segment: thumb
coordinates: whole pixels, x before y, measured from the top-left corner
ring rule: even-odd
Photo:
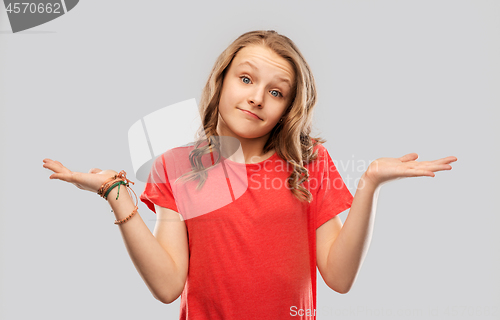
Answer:
[[[409,153],[399,158],[399,160],[403,162],[412,161],[416,160],[419,157],[417,153]]]

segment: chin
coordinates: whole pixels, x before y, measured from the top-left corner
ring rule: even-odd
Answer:
[[[267,134],[266,133],[260,130],[256,131],[257,130],[241,130],[246,126],[239,126],[239,130],[232,129],[231,131],[236,135],[239,137],[247,139],[252,139],[259,138]]]
[[[241,132],[233,131],[237,136],[246,139],[253,139],[258,138],[263,136],[263,135],[255,133],[251,133],[247,132],[245,133]]]

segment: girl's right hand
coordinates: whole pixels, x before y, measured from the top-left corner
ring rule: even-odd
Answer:
[[[43,160],[44,164],[43,167],[55,172],[48,178],[53,179],[57,179],[68,182],[73,184],[80,189],[87,190],[92,192],[97,193],[100,187],[107,181],[118,173],[113,170],[102,170],[95,168],[89,170],[89,173],[72,172],[67,168],[63,166],[60,162],[56,161],[47,158]]]

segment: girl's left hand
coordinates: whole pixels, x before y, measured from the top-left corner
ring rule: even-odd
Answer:
[[[368,180],[378,186],[386,183],[390,181],[408,177],[428,176],[433,177],[435,176],[434,172],[452,169],[450,163],[457,161],[456,157],[452,156],[432,161],[425,161],[419,162],[414,160],[418,159],[418,154],[414,153],[410,153],[398,158],[379,158],[371,163],[364,175]]]

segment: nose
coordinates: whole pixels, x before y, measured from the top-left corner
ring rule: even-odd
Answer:
[[[250,100],[247,102],[251,105],[258,106],[256,107],[261,107],[263,103],[265,93],[265,89],[264,87],[256,86],[255,85],[254,90],[252,90],[248,100]]]

